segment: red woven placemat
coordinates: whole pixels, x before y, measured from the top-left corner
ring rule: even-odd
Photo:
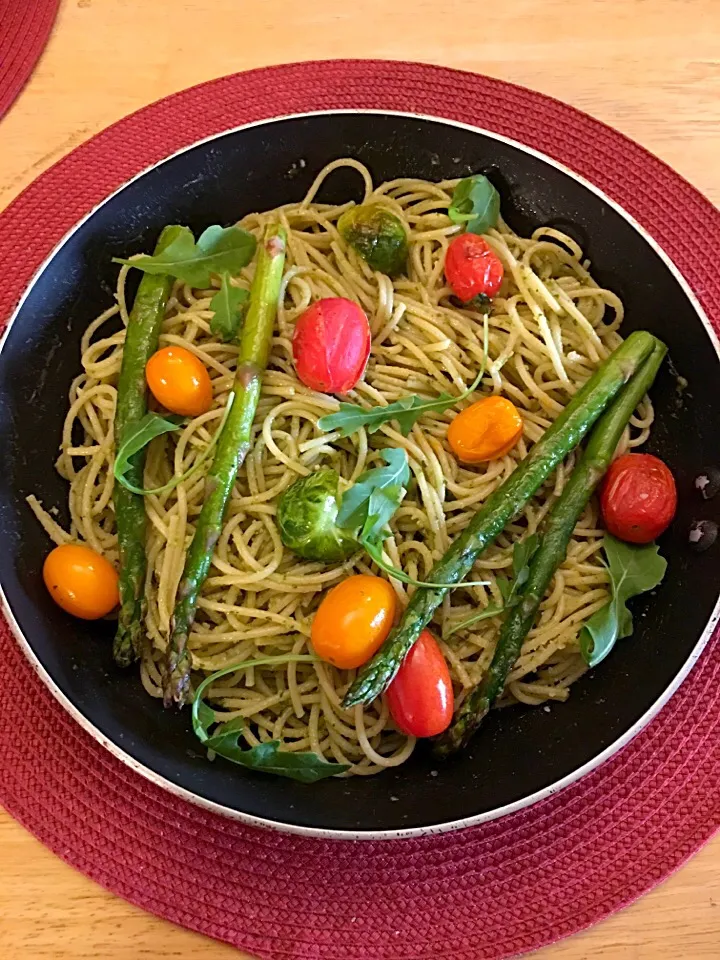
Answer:
[[[680,865],[720,826],[720,646],[712,642],[682,687],[654,721],[619,754],[579,782],[528,810],[460,833],[411,840],[374,842],[325,841],[256,830],[210,813],[164,792],[123,766],[80,729],[47,693],[4,625],[0,632],[0,684],[13,695],[0,698],[0,798],[9,811],[60,856],[106,887],[150,911],[271,960],[439,960],[495,960],[534,949],[595,922],[642,894]],[[67,229],[96,202],[141,168],[194,140],[245,122],[287,113],[336,108],[376,108],[414,111],[465,121],[508,135],[557,158],[595,182],[644,224],[680,266],[715,324],[720,325],[720,276],[695,259],[698,235],[706,250],[720,247],[720,214],[688,184],[643,149],[593,119],[539,94],[483,77],[415,64],[338,61],[277,67],[229,77],[188,90],[138,112],[81,146],[34,183],[0,218],[0,318],[6,317],[38,264]]]
[[[25,85],[44,49],[53,26],[60,0],[0,0],[0,119],[7,110]]]

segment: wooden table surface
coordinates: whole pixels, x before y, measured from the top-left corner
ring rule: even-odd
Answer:
[[[372,57],[419,60],[478,71],[532,87],[573,104],[628,134],[667,161],[716,203],[720,203],[720,2],[713,0],[515,0],[485,4],[472,0],[302,0],[64,0],[50,44],[27,88],[0,124],[0,209],[45,168],[106,125],[159,97],[217,76],[267,64],[317,58]],[[136,960],[143,957],[239,958],[237,951],[153,917],[111,895],[57,859],[0,810],[0,952],[6,960],[48,958],[55,960]],[[534,954],[537,960],[667,960],[720,957],[720,835],[675,876],[633,906],[583,934]]]

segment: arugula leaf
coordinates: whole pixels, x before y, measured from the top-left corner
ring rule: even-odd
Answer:
[[[205,690],[216,680],[244,667],[291,662],[320,662],[318,657],[311,655],[289,654],[248,660],[220,670],[205,678],[196,691],[192,707],[192,726],[197,737],[208,749],[230,761],[251,769],[292,779],[304,783],[314,783],[349,770],[349,765],[326,761],[314,752],[291,752],[280,750],[280,741],[269,741],[244,750],[239,742],[245,727],[244,718],[237,717],[225,723],[218,724],[213,732],[209,732],[211,726],[216,723],[214,712],[202,699]]]
[[[448,637],[457,632],[476,623],[496,616],[504,612],[505,608],[503,605],[491,604],[479,612],[461,621],[444,631],[444,636]]]
[[[249,298],[249,291],[232,285],[230,274],[225,271],[222,276],[220,289],[211,300],[210,307],[213,311],[213,317],[210,323],[210,327],[212,334],[226,342],[233,340],[237,335],[242,317],[242,308]]]
[[[373,512],[378,512],[379,521],[374,518],[372,528],[383,529],[399,505],[404,495],[410,476],[407,454],[403,448],[387,448],[380,452],[387,465],[363,472],[342,497],[336,521],[338,526],[356,531],[363,530],[370,515],[371,498],[375,492]],[[383,497],[378,493],[384,491]]]
[[[503,604],[507,604],[511,594],[512,588],[512,578],[502,575],[496,578],[498,587],[503,600]]]
[[[513,547],[512,565],[513,575],[512,579],[502,576],[497,577],[497,584],[503,599],[503,605],[492,604],[451,627],[446,631],[445,636],[449,636],[458,631],[481,621],[498,615],[510,609],[519,603],[524,587],[528,580],[530,572],[530,564],[540,545],[538,533],[534,533],[515,543]]]
[[[267,741],[243,750],[239,743],[245,724],[240,717],[219,726],[216,733],[206,741],[207,748],[216,754],[245,767],[266,773],[284,777],[308,784],[315,783],[348,770],[350,765],[327,761],[313,752],[292,752],[281,750],[279,741]]]
[[[485,233],[497,223],[500,210],[500,197],[497,191],[485,175],[478,174],[460,181],[455,188],[451,204],[448,210],[448,215],[453,223],[465,223],[467,232],[479,234]]]
[[[130,467],[130,459],[155,438],[166,433],[177,431],[182,423],[182,417],[165,417],[153,412],[149,412],[127,430],[118,448],[113,469],[113,473],[116,480],[134,492],[134,488],[126,481],[126,475]]]
[[[592,667],[597,666],[609,653],[617,640],[631,635],[633,631],[632,615],[626,604],[629,599],[654,588],[662,581],[667,567],[667,562],[659,553],[659,548],[653,543],[641,546],[625,543],[606,533],[603,544],[611,580],[612,597],[608,604],[591,616],[580,632],[579,641],[583,658]]]
[[[512,567],[514,579],[506,601],[506,606],[511,606],[516,604],[530,575],[530,563],[540,545],[540,540],[537,533],[533,533],[522,540],[516,542],[513,547]]]
[[[318,422],[318,427],[327,433],[338,429],[341,437],[347,437],[364,426],[371,435],[388,420],[397,420],[403,436],[407,436],[417,420],[422,414],[432,411],[443,412],[471,395],[479,386],[484,376],[487,362],[489,331],[488,313],[485,312],[483,324],[483,359],[480,370],[472,384],[458,396],[452,396],[445,392],[433,400],[427,400],[415,395],[410,395],[385,406],[374,406],[367,409],[355,404],[341,403],[337,412],[322,417]]]
[[[455,588],[465,586],[486,585],[487,581],[475,581],[447,584],[416,580],[385,561],[382,555],[381,541],[389,534],[387,525],[405,496],[410,477],[407,454],[403,448],[389,448],[382,451],[382,455],[388,465],[364,472],[342,497],[336,520],[339,527],[350,530],[374,562],[393,577],[405,583],[424,588]]]
[[[404,498],[406,491],[404,486],[397,484],[393,484],[386,487],[373,489],[368,502],[368,514],[360,534],[360,540],[376,542],[384,537],[388,531],[387,525]]]
[[[463,581],[452,583],[439,583],[427,581],[421,581],[411,577],[385,561],[382,555],[382,548],[380,542],[367,540],[361,537],[360,542],[374,563],[394,578],[404,583],[418,587],[425,588],[454,589],[471,586],[486,586],[489,581]]]
[[[178,235],[161,253],[151,256],[147,255],[132,259],[113,258],[113,262],[125,264],[151,274],[164,274],[173,276],[195,287],[207,287],[210,283],[211,274],[236,274],[251,261],[256,249],[256,240],[251,234],[237,227],[224,228],[215,225],[207,228],[195,242],[191,231],[187,227],[178,228]]]
[[[230,393],[220,424],[210,441],[201,454],[188,470],[171,478],[166,484],[156,488],[148,489],[137,487],[129,482],[126,475],[129,468],[129,459],[140,449],[157,436],[178,429],[182,424],[182,418],[166,418],[154,413],[146,414],[128,435],[118,452],[113,469],[114,478],[128,490],[141,496],[158,495],[170,491],[195,474],[211,455],[218,441],[234,400],[234,394]],[[136,449],[131,449],[129,453],[125,449],[129,441],[132,446],[139,444]],[[148,418],[155,418],[152,422]]]

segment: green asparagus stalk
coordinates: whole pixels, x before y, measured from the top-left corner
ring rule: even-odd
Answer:
[[[151,355],[157,350],[158,340],[173,280],[170,276],[143,274],[129,317],[118,388],[115,422],[116,449],[120,448],[126,435],[147,412],[147,398],[145,378],[145,367]],[[118,666],[127,667],[140,655],[142,645],[145,597],[146,556],[145,552],[146,522],[144,499],[116,482],[113,493],[120,561],[120,575],[119,579],[120,607],[117,630],[113,646],[113,656]],[[145,448],[132,457],[127,475],[129,482],[139,488],[143,487],[145,452]],[[161,253],[176,237],[182,228],[168,225],[161,233],[154,254]]]
[[[546,518],[540,546],[530,562],[529,575],[518,604],[511,608],[504,622],[491,664],[481,683],[470,692],[459,708],[452,724],[435,742],[434,753],[443,756],[461,749],[475,732],[504,688],[508,676],[520,654],[522,645],[536,618],[539,606],[559,565],[564,561],[569,543],[577,522],[610,463],[627,422],[654,380],[667,349],[658,341],[649,357],[597,423],[591,434],[584,453],[568,480],[562,493]]]
[[[204,504],[196,523],[195,532],[187,555],[174,610],[163,678],[164,703],[167,707],[174,701],[182,706],[188,699],[191,661],[187,646],[189,633],[194,620],[199,592],[208,574],[215,545],[220,535],[226,508],[238,471],[250,449],[252,425],[261,391],[263,373],[267,364],[276,314],[285,258],[286,234],[282,227],[274,225],[266,229],[263,243],[258,249],[256,269],[250,292],[250,304],[242,332],[231,407],[220,435],[212,465],[207,475]]]
[[[650,333],[640,331],[632,334],[603,364],[576,394],[553,424],[504,483],[485,502],[462,533],[428,574],[428,581],[455,585],[465,577],[481,554],[502,531],[508,522],[519,515],[528,501],[555,468],[581,440],[621,388],[635,373],[654,347],[656,340]],[[369,703],[386,689],[421,632],[430,620],[449,587],[418,589],[411,599],[400,622],[371,660],[363,666],[342,702],[345,708]]]

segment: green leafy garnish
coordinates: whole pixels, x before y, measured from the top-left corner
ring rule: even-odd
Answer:
[[[209,443],[192,466],[182,474],[174,476],[165,484],[159,487],[149,489],[136,487],[127,480],[130,459],[141,449],[158,436],[178,430],[182,424],[182,417],[165,417],[152,412],[148,413],[129,430],[118,450],[113,469],[114,479],[130,491],[141,496],[158,495],[170,491],[189,478],[207,461],[219,438],[233,402],[234,394],[230,393],[220,424]]]
[[[341,437],[347,437],[364,426],[371,435],[389,420],[397,420],[403,436],[407,436],[417,420],[422,414],[433,411],[443,412],[458,403],[466,399],[479,387],[485,372],[487,361],[489,330],[488,316],[487,311],[484,316],[483,335],[483,358],[480,370],[472,384],[458,396],[452,396],[445,392],[433,400],[428,400],[415,395],[410,395],[385,406],[374,406],[367,409],[355,404],[341,403],[337,412],[322,417],[318,422],[318,428],[327,432],[338,430]]]
[[[237,336],[243,313],[243,308],[249,298],[249,291],[235,286],[231,282],[231,275],[225,271],[222,276],[220,289],[211,300],[210,307],[213,312],[213,317],[210,323],[210,328],[213,335],[226,342],[233,340]]]
[[[498,587],[503,598],[503,605],[491,604],[476,613],[454,625],[444,632],[447,637],[474,624],[498,615],[512,608],[520,601],[524,587],[528,580],[530,571],[530,564],[540,545],[539,535],[534,533],[521,540],[516,542],[513,547],[512,565],[513,575],[512,579],[502,576],[497,577]]]
[[[410,478],[410,474],[406,451],[401,448],[388,448],[381,452],[388,466],[375,468],[360,475],[354,485],[343,495],[337,517],[337,525],[352,533],[374,562],[393,577],[405,583],[424,588],[454,588],[460,586],[484,585],[487,581],[474,581],[450,584],[416,580],[385,561],[382,555],[381,543],[390,533],[388,524],[404,498]]]
[[[439,583],[415,579],[384,560],[380,543],[372,541],[361,539],[362,546],[375,564],[394,578],[406,584],[421,588],[454,589],[465,587],[487,585],[488,581],[463,581],[452,583]]]
[[[500,197],[498,192],[486,176],[479,174],[462,180],[456,185],[453,195],[452,202],[448,210],[448,216],[455,223],[465,223],[467,232],[478,234],[485,233],[497,223],[500,210]]]
[[[506,595],[504,595],[505,605],[508,608],[519,602],[523,589],[529,578],[530,570],[530,564],[540,545],[540,539],[537,533],[533,533],[522,540],[516,542],[513,547],[512,567],[513,573],[513,581]]]
[[[582,656],[591,667],[597,666],[609,653],[617,640],[631,635],[633,631],[633,616],[625,604],[630,598],[655,588],[663,579],[668,563],[659,553],[659,548],[653,543],[641,546],[624,543],[606,533],[603,544],[611,582],[611,599],[608,604],[591,616],[580,632],[579,640]]]
[[[205,678],[196,691],[192,707],[192,724],[194,733],[205,746],[215,754],[247,768],[288,778],[304,783],[314,783],[347,771],[350,765],[326,761],[315,752],[292,752],[280,750],[280,741],[270,741],[245,749],[239,745],[245,726],[245,721],[239,717],[217,725],[211,734],[210,729],[216,722],[214,711],[202,700],[205,690],[218,679],[246,667],[292,662],[319,663],[319,657],[302,654],[289,654],[248,660],[220,670]]]
[[[410,477],[407,454],[403,448],[388,448],[380,452],[387,466],[374,468],[361,474],[356,481],[343,496],[338,513],[337,522],[340,527],[358,532],[363,530],[372,515],[371,525],[372,529],[383,530],[404,497]],[[374,513],[371,515],[371,500]],[[382,490],[382,497],[377,496]]]
[[[256,250],[256,240],[251,234],[237,227],[222,228],[216,224],[207,228],[195,242],[192,232],[186,227],[179,228],[177,237],[160,253],[152,256],[146,255],[132,259],[113,258],[113,262],[124,264],[152,274],[168,274],[196,287],[205,288],[209,286],[212,274],[224,274],[237,275],[251,260]]]
[[[153,412],[148,412],[128,429],[119,444],[114,463],[113,472],[115,479],[128,489],[136,493],[135,489],[126,479],[126,475],[131,466],[130,462],[131,458],[157,437],[167,433],[177,431],[183,422],[181,417],[165,417]]]
[[[380,452],[387,465],[364,471],[342,497],[338,496],[340,477],[333,468],[324,468],[294,482],[279,499],[277,517],[279,533],[283,544],[303,558],[329,563],[342,561],[361,548],[361,536],[373,539],[380,538],[405,495],[410,475],[406,450],[400,448],[389,448]]]
[[[404,498],[410,478],[407,454],[403,448],[388,448],[380,452],[386,465],[364,471],[338,502],[339,475],[331,468],[324,468],[293,483],[281,496],[278,506],[278,526],[282,543],[303,558],[329,563],[342,561],[362,547],[379,567],[401,582],[424,588],[455,588],[459,586],[485,585],[486,581],[474,581],[455,584],[443,584],[416,580],[385,561],[382,555],[382,541],[390,535],[388,524]]]

